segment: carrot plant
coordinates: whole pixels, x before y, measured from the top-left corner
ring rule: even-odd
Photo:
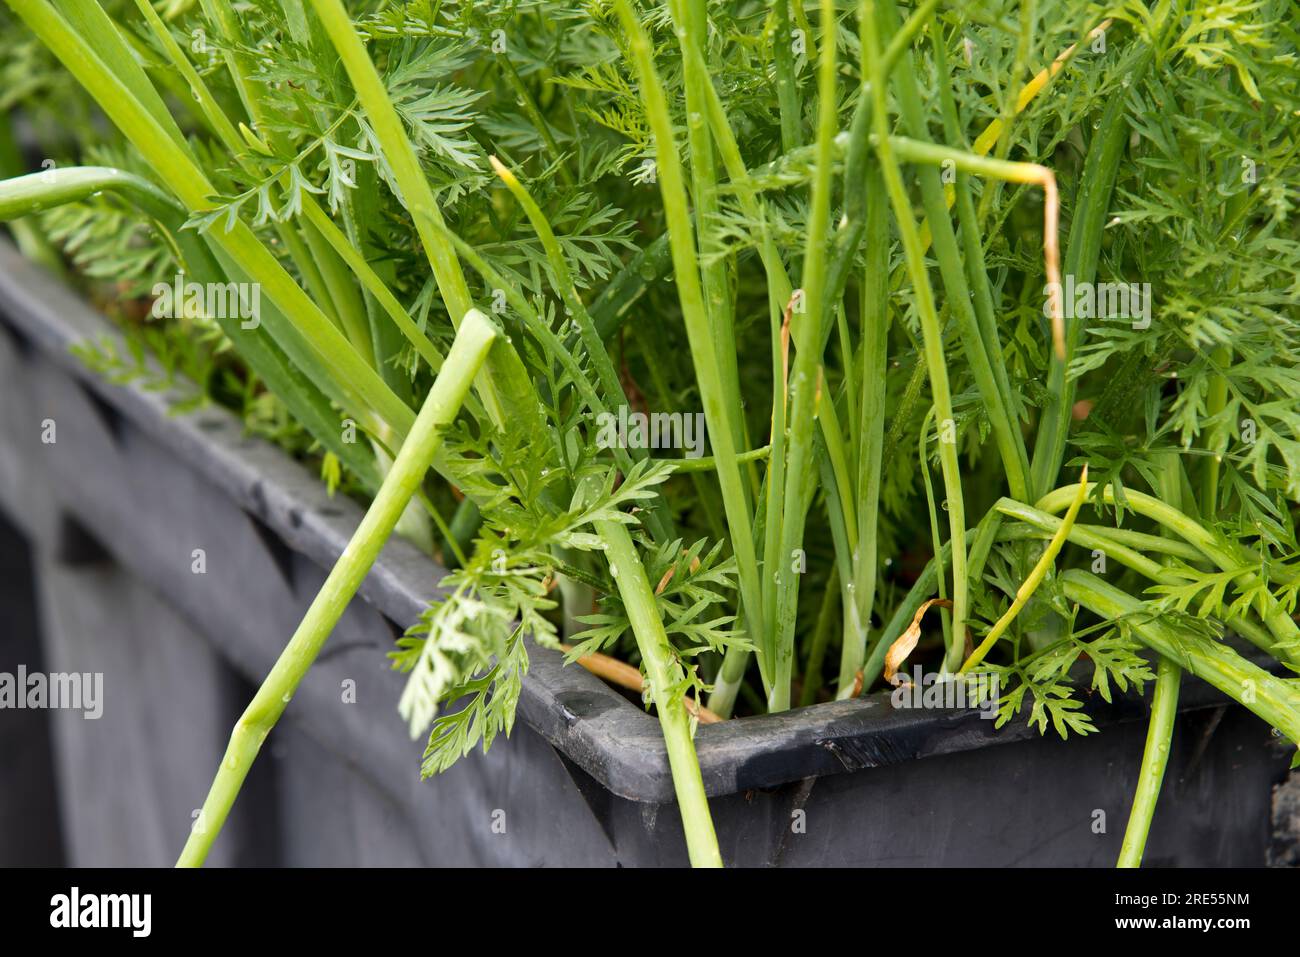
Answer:
[[[34,257],[58,248],[87,281],[115,278],[117,302],[149,301],[159,279],[244,284],[261,290],[260,322],[193,309],[164,323],[120,312],[127,339],[199,377],[210,399],[235,405],[251,427],[318,465],[330,487],[367,499],[394,521],[362,527],[369,556],[395,527],[451,568],[438,598],[392,654],[409,681],[398,705],[434,774],[511,727],[532,643],[630,662],[662,727],[692,863],[721,863],[693,742],[701,702],[722,719],[866,693],[910,656],[952,681],[997,678],[999,725],[1022,715],[1043,733],[1092,734],[1086,698],[1154,686],[1152,721],[1121,863],[1139,864],[1169,750],[1181,675],[1203,679],[1297,741],[1300,710],[1300,633],[1293,618],[1300,581],[1293,517],[1300,494],[1297,183],[1300,116],[1296,7],[1285,0],[1178,2],[803,0],[503,0],[485,3],[312,0],[5,0],[25,29],[5,28],[3,69],[25,81],[1,102],[49,154],[41,171],[25,169],[8,126],[0,140],[0,213]],[[501,332],[433,446],[415,411],[465,375],[463,336],[488,315]],[[258,735],[283,711],[282,699],[332,625],[324,615],[290,643],[293,680],[277,665],[253,710]],[[219,825],[252,756],[246,738],[231,739],[237,766],[214,782],[212,823]],[[114,345],[86,344],[85,358],[110,375],[137,374]],[[345,555],[348,587],[324,602],[346,600],[364,568]],[[213,832],[185,852],[199,863]]]

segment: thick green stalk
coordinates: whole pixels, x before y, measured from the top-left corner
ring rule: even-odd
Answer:
[[[670,5],[677,28],[678,41],[683,51],[683,66],[687,115],[687,141],[692,179],[692,196],[701,261],[700,266],[705,305],[714,334],[716,352],[720,360],[724,394],[730,404],[729,414],[736,448],[748,446],[742,405],[734,322],[734,307],[730,286],[728,261],[723,257],[707,257],[707,232],[719,211],[716,161],[708,116],[708,98],[713,89],[705,64],[708,39],[708,20],[705,0],[674,0]],[[685,54],[689,47],[694,55]]]
[[[734,647],[727,650],[717,674],[714,678],[712,690],[707,701],[707,707],[715,714],[724,719],[731,718],[749,662],[750,652],[746,649]],[[738,625],[743,626],[743,611],[738,618]]]
[[[48,46],[43,33],[27,17],[34,12],[42,22],[51,13],[71,33],[88,47],[116,79],[129,91],[129,95],[159,126],[165,139],[177,146],[184,147],[185,137],[164,102],[145,73],[138,56],[123,39],[116,25],[104,10],[99,0],[57,0],[37,6],[24,4],[20,1],[9,4]],[[93,95],[96,90],[86,87]],[[80,79],[80,75],[71,70]]]
[[[408,436],[366,514],[290,640],[233,731],[225,755],[195,825],[178,860],[178,866],[201,866],[225,821],[256,756],[396,526],[397,521],[421,483],[440,446],[445,428],[454,418],[498,335],[495,325],[475,309],[463,319],[448,357],[447,369],[437,377]]]
[[[756,527],[761,530],[763,570],[763,620],[770,630],[756,636],[758,640],[760,673],[766,694],[771,692],[774,677],[777,570],[780,566],[780,551],[783,526],[780,517],[782,506],[781,498],[786,484],[789,389],[788,359],[790,344],[789,312],[793,307],[793,298],[781,299],[779,291],[769,284],[770,361],[772,372],[773,399],[770,430],[771,457],[761,490]],[[730,657],[745,654],[734,649],[728,652],[728,667],[724,666],[724,674],[739,677],[744,671],[744,664],[731,662]],[[782,265],[779,276],[786,276]]]
[[[1169,658],[1161,657],[1158,662],[1158,672],[1154,688],[1148,729],[1139,778],[1117,865],[1122,868],[1135,868],[1140,866],[1145,846],[1168,760],[1183,670]]]
[[[119,193],[153,219],[164,221],[178,220],[182,212],[169,196],[149,181],[120,169],[109,167],[69,167],[20,176],[0,182],[0,221],[35,213],[71,202],[81,201],[105,191]]]
[[[627,528],[618,521],[595,522],[596,531],[604,543],[611,574],[617,584],[642,660],[662,730],[691,862],[694,867],[721,867],[722,863],[692,735],[692,723],[680,691],[681,667],[667,635],[656,604],[654,593]]]
[[[783,152],[788,153],[801,145],[801,112],[795,78],[789,0],[774,0],[773,15],[775,22],[775,33],[773,39],[773,49],[782,144]]]
[[[816,447],[824,450],[829,469],[823,487],[829,502],[833,500],[836,508],[842,511],[845,544],[848,550],[844,556],[846,562],[858,545],[858,526],[857,505],[853,494],[843,494],[852,490],[854,486],[850,477],[850,458],[853,451],[844,444],[833,395],[824,395],[824,401],[817,404],[816,411],[818,420],[833,424],[832,428],[821,431],[814,430]],[[849,385],[846,374],[846,390]]]
[[[1004,397],[1012,423],[1018,427],[1022,410],[1018,403],[1018,396],[1011,386],[1004,359],[992,289],[984,255],[984,237],[974,205],[969,176],[958,170],[955,179],[955,196],[964,263],[970,284],[975,293],[974,301],[976,317],[997,382],[997,388]],[[937,19],[930,18],[931,46],[939,79],[939,91],[945,136],[951,144],[969,152],[960,124],[953,91],[953,85],[942,30]],[[1029,464],[1022,438],[1020,445],[1024,482],[1028,481]]]
[[[309,197],[303,197],[303,211],[307,220],[331,246],[345,264],[390,317],[398,328],[435,373],[441,369],[444,359],[440,351],[410,318],[405,309],[363,256],[316,202]]]
[[[13,241],[25,257],[38,264],[53,276],[66,277],[66,270],[60,255],[41,230],[36,220],[29,218],[15,218],[7,221]],[[18,177],[27,171],[26,163],[20,153],[12,132],[10,117],[0,111],[0,177]]]
[[[332,247],[316,228],[308,222],[302,225],[303,239],[314,263],[317,267],[333,308],[333,313],[339,322],[339,327],[357,352],[373,369],[379,370],[363,301],[357,290],[353,277]]]
[[[820,329],[831,304],[825,301],[826,235],[829,228],[832,178],[831,150],[836,129],[835,12],[832,0],[821,0],[821,24],[823,36],[818,74],[818,157],[813,183],[802,278],[804,310],[791,316],[792,335],[798,345],[790,379],[791,392],[785,479],[782,495],[780,564],[773,571],[776,583],[773,680],[769,695],[769,711],[789,709],[794,659],[794,634],[800,575],[785,567],[803,546],[807,504],[801,488],[804,475],[813,468],[814,420],[823,383]]]
[[[933,404],[923,421],[918,434],[918,448],[917,459],[921,471],[926,503],[928,522],[931,534],[931,546],[934,553],[938,554],[942,548],[942,539],[933,487],[928,449],[929,435],[935,412]],[[944,641],[947,652],[945,658],[959,654],[958,648],[964,648],[964,640],[954,640],[955,632],[946,610],[941,612]],[[948,597],[944,580],[941,575],[936,582],[938,600],[945,601]]]
[[[1161,656],[1157,663],[1157,678],[1153,693],[1147,738],[1139,771],[1139,778],[1117,865],[1124,868],[1134,868],[1140,865],[1168,759],[1183,670],[1174,660]],[[1177,453],[1161,452],[1155,455],[1156,472],[1152,489],[1164,500],[1186,507],[1181,488],[1182,466]],[[1172,538],[1175,533],[1163,529],[1164,536]]]
[[[866,265],[860,292],[861,328],[861,353],[859,417],[856,431],[860,445],[855,486],[859,497],[857,545],[852,554],[851,601],[847,603],[836,697],[843,699],[853,695],[857,674],[863,668],[874,606],[877,575],[879,501],[882,477],[888,350],[889,314],[888,310],[889,254],[888,211],[879,169],[873,170],[866,205]]]
[[[438,204],[387,90],[341,0],[312,0],[312,5],[341,60],[383,150],[405,204],[411,214],[443,300],[454,323],[472,308],[472,297],[454,250],[437,228],[445,226]],[[490,356],[483,369],[484,387],[479,394],[494,424],[537,432],[543,427],[544,413],[530,379],[515,350],[497,350]]]
[[[1063,277],[1073,277],[1076,284],[1094,282],[1100,254],[1103,230],[1129,127],[1126,118],[1127,95],[1118,92],[1110,100],[1091,142],[1075,199],[1072,221],[1062,268]],[[1084,322],[1076,318],[1065,322],[1065,355],[1051,357],[1047,385],[1050,401],[1039,422],[1031,465],[1031,484],[1034,496],[1046,494],[1056,482],[1063,460],[1074,400],[1076,384],[1067,378],[1068,365],[1079,340]],[[1130,74],[1131,86],[1135,88],[1150,61],[1149,53]]]
[[[198,282],[225,282],[227,278],[202,239],[194,231],[182,229],[186,213],[176,202],[148,181],[116,169],[89,167],[67,167],[0,182],[0,221],[86,198],[100,192],[115,192],[155,222],[187,276]],[[373,466],[354,444],[343,442],[339,415],[332,409],[325,395],[287,360],[267,331],[268,321],[254,329],[244,329],[239,320],[226,314],[210,317],[236,345],[255,373],[283,400],[293,417],[326,448],[338,456],[369,490],[378,487]],[[263,315],[269,319],[273,307],[263,303]]]
[[[783,513],[787,470],[786,448],[788,411],[787,350],[791,338],[795,346],[821,354],[830,323],[793,322],[787,331],[781,324],[786,311],[793,312],[793,285],[768,228],[760,228],[758,251],[766,275],[772,319],[771,345],[775,400],[772,412],[770,461],[759,515],[779,516]],[[741,207],[750,218],[764,224],[767,219],[717,93],[710,82],[702,85],[715,144]],[[776,620],[777,571],[791,556],[782,556],[783,525],[775,520],[757,522],[763,536],[763,567],[773,572],[763,576],[763,619],[770,623]],[[708,705],[716,714],[729,715],[748,661],[749,651],[735,647],[728,652]],[[826,273],[821,300],[827,304],[838,300],[843,288],[843,276],[836,273],[837,264],[846,264],[862,235],[861,216],[846,210],[856,228],[854,238],[840,242],[844,230],[837,233],[836,256]],[[816,418],[828,448],[846,447],[834,417],[827,415]],[[834,492],[843,503],[855,499],[853,488],[847,484],[847,471],[837,470]],[[686,60],[693,61],[697,73],[707,76],[708,68],[698,47],[690,43],[684,48]],[[771,691],[773,679],[769,664],[775,653],[765,647],[759,662],[765,689]],[[846,183],[846,195],[858,196],[865,192],[851,181]],[[853,177],[864,164],[847,169],[846,176]],[[836,140],[829,145],[833,154],[839,149]],[[775,641],[770,632],[761,639]]]
[[[787,396],[786,365],[787,332],[783,325],[784,313],[791,308],[793,287],[770,231],[766,226],[767,218],[753,187],[722,103],[711,81],[702,85],[714,143],[744,213],[760,224],[758,251],[766,275],[771,323],[771,363],[774,398],[771,421],[770,462],[760,493],[757,528],[761,530],[764,569],[777,568],[781,529],[779,521],[766,521],[763,516],[781,514],[774,498],[784,488]],[[735,646],[727,652],[709,700],[709,708],[722,717],[730,716],[747,664],[750,651]],[[775,654],[768,648],[769,634],[759,634],[760,670],[765,690],[770,690],[772,682],[770,662]],[[762,576],[763,621],[775,620],[775,583],[771,574]],[[700,48],[693,43],[683,46],[685,58],[694,64],[693,71],[706,76],[709,71]]]
[[[1104,619],[1112,620],[1124,618],[1139,641],[1218,689],[1279,730],[1292,742],[1300,741],[1300,691],[1247,660],[1224,644],[1174,627],[1152,617],[1148,605],[1081,569],[1069,569],[1061,577],[1066,597]]]
[[[927,272],[919,233],[889,137],[884,82],[876,34],[874,0],[865,0],[863,13],[867,43],[866,55],[872,67],[873,122],[877,136],[876,148],[902,240],[906,262],[915,293],[936,415],[941,432],[940,459],[947,498],[951,535],[953,582],[952,628],[958,636],[963,636],[969,592],[966,577],[965,515],[960,472],[955,441],[946,441],[946,430],[955,428],[941,329]],[[963,641],[953,641],[946,662],[947,667],[954,669],[959,665]]]
[[[615,6],[629,39],[629,47],[637,71],[656,148],[656,162],[678,292],[712,447],[719,466],[717,473],[733,549],[737,559],[741,598],[752,634],[762,638],[766,633],[752,525],[753,517],[746,498],[740,467],[735,460],[737,452],[713,336],[710,331],[697,266],[693,227],[687,202],[684,179],[664,90],[653,62],[649,40],[627,0],[615,0]]]
[[[928,164],[917,172],[923,205],[931,231],[933,249],[949,305],[956,320],[970,368],[983,401],[1012,495],[1018,497],[1027,495],[1029,463],[1018,424],[1012,418],[1014,398],[1000,386],[1007,380],[994,371],[994,364],[1002,365],[1002,354],[990,355],[973,306],[974,295],[968,283],[938,169]],[[893,74],[893,87],[898,97],[905,126],[917,144],[923,143],[927,134],[927,114],[922,102],[914,58],[909,50],[903,55]],[[895,152],[905,160],[915,160],[895,144]],[[894,4],[885,5],[891,21],[895,19]]]
[[[236,222],[228,232],[218,225],[205,234],[215,250],[250,280],[258,283],[287,323],[275,330],[278,344],[297,367],[312,377],[318,387],[347,408],[362,426],[389,446],[401,442],[415,415],[395,396],[243,222]],[[196,163],[172,121],[158,99],[134,61],[117,62],[127,55],[113,26],[100,27],[95,48],[44,0],[8,0],[12,8],[87,90],[189,212],[208,211],[215,190]],[[96,50],[103,50],[115,64],[111,70]],[[98,5],[88,4],[76,8],[84,13]]]
[[[731,181],[731,187],[746,216],[761,224],[757,250],[764,269],[770,298],[774,304],[772,337],[774,382],[781,381],[780,321],[784,310],[790,303],[794,288],[766,223],[767,218],[728,121],[725,109],[712,84],[703,84],[704,99],[715,146]],[[845,173],[846,219],[837,229],[833,254],[825,274],[823,303],[838,302],[843,292],[849,265],[866,228],[862,212],[866,205],[865,190],[867,171],[865,157],[858,158],[857,149],[860,144],[867,153],[865,133],[853,140]],[[685,59],[696,64],[697,71],[707,76],[708,68],[699,49],[693,45],[686,45]],[[828,445],[843,444],[831,421],[818,419]],[[796,346],[814,347],[800,338],[808,332],[809,324],[797,323],[791,329]],[[775,408],[774,433],[784,433],[776,425],[784,420],[784,407]],[[831,325],[823,321],[821,330],[813,330],[825,340]],[[831,155],[838,156],[840,149],[837,136],[831,143]],[[846,499],[850,497],[850,488],[842,488],[841,495]],[[784,455],[775,455],[773,461],[784,462]],[[858,115],[869,117],[869,111],[859,110]],[[783,484],[777,480],[771,487],[778,488]]]
[[[1245,549],[1227,542],[1174,507],[1153,496],[1133,490],[1125,490],[1125,506],[1163,526],[1167,530],[1176,534],[1195,547],[1208,559],[1225,572],[1238,571],[1233,580],[1242,591],[1256,590],[1253,605],[1275,639],[1280,643],[1294,645],[1300,640],[1300,629],[1281,603],[1266,587],[1261,587],[1260,577],[1249,569],[1258,562],[1258,558]],[[1064,508],[1068,487],[1053,491],[1035,503],[1043,512],[1054,513]],[[1103,491],[1104,500],[1109,504],[1114,505],[1113,486],[1107,485]]]

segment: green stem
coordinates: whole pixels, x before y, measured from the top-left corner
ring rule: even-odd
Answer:
[[[927,272],[919,231],[889,138],[885,89],[876,34],[874,0],[864,0],[864,34],[867,39],[865,54],[872,68],[873,122],[877,136],[876,147],[903,244],[905,257],[915,293],[935,409],[940,429],[956,427],[943,348],[943,337]],[[940,440],[940,458],[948,504],[953,577],[952,623],[956,636],[964,636],[968,591],[966,572],[965,513],[956,442]],[[964,640],[953,640],[944,664],[952,670],[959,665]]]
[[[312,6],[337,52],[384,153],[403,198],[411,214],[440,293],[454,324],[474,306],[466,281],[451,244],[438,231],[446,226],[432,189],[385,86],[341,0],[312,0]],[[536,434],[544,427],[544,413],[530,379],[515,350],[495,350],[483,367],[484,385],[479,394],[493,422],[498,428],[509,426]]]
[[[1072,221],[1062,268],[1063,277],[1073,277],[1076,283],[1090,283],[1095,279],[1107,213],[1129,127],[1126,117],[1127,94],[1120,92],[1112,96],[1091,143],[1076,193]],[[1031,465],[1031,485],[1034,495],[1043,495],[1055,484],[1063,461],[1075,393],[1075,382],[1067,377],[1069,363],[1085,324],[1077,318],[1065,321],[1065,356],[1051,356],[1047,387],[1050,400],[1039,422]],[[1148,52],[1129,73],[1131,87],[1136,88],[1151,60]]]
[[[81,201],[105,191],[119,193],[153,219],[168,222],[175,220],[182,215],[182,211],[169,196],[149,181],[130,173],[111,167],[69,167],[35,173],[0,181],[0,221],[32,214],[71,202]]]
[[[934,417],[934,409],[932,405],[921,425],[918,436],[918,461],[921,471],[926,502],[928,523],[930,528],[932,548],[935,554],[941,553],[942,542],[932,481],[928,443],[931,423]],[[954,643],[954,631],[946,610],[941,612],[944,643],[949,652],[944,659],[955,653],[957,648],[964,647],[964,640],[958,644]],[[944,578],[939,576],[936,583],[938,600],[943,601],[948,598]]]
[[[773,16],[775,20],[775,31],[773,46],[782,146],[783,152],[788,153],[801,145],[800,132],[800,107],[794,73],[793,50],[790,20],[789,0],[774,0]]]
[[[1002,388],[1007,376],[996,373],[993,366],[1002,364],[1002,354],[990,355],[973,304],[975,296],[969,285],[949,213],[939,170],[928,161],[917,173],[923,204],[931,231],[933,248],[948,301],[958,326],[964,351],[987,413],[1009,486],[1014,496],[1027,495],[1029,463],[1020,430],[1012,417],[1014,398]],[[908,146],[929,146],[923,142],[927,132],[927,113],[923,105],[913,54],[908,50],[893,73],[893,86],[898,96],[904,123],[914,139]],[[908,150],[897,139],[891,144],[899,157],[911,163],[928,154],[930,150]],[[885,6],[891,21],[897,16],[892,1]]]
[[[654,64],[649,39],[627,0],[615,0],[615,7],[629,39],[629,48],[637,71],[656,148],[656,162],[677,287],[710,438],[719,467],[717,471],[733,550],[736,555],[741,596],[745,615],[754,635],[766,635],[757,559],[754,547],[752,512],[747,503],[740,467],[735,461],[736,449],[720,365],[701,290],[693,228],[687,202],[683,173],[673,131],[666,95]]]
[[[708,117],[710,94],[715,93],[705,65],[708,40],[708,20],[705,0],[674,0],[670,4],[683,57],[683,67],[687,114],[687,140],[693,188],[692,196],[700,257],[700,267],[705,305],[714,335],[716,352],[720,360],[724,394],[730,404],[729,413],[734,442],[739,449],[748,445],[742,408],[733,307],[727,258],[707,255],[709,240],[707,232],[719,213],[717,166]]]
[[[67,167],[0,182],[0,220],[79,200],[101,192],[114,192],[154,221],[173,250],[181,269],[196,282],[224,282],[226,278],[203,240],[192,231],[183,229],[185,211],[152,183],[116,169],[92,167]],[[290,364],[267,332],[269,322],[250,331],[227,315],[212,316],[260,379],[284,402],[292,415],[325,448],[337,455],[369,490],[378,487],[373,466],[354,444],[342,442],[339,416],[313,382]],[[269,320],[272,311],[264,304],[263,312]]]
[[[523,209],[539,240],[551,269],[557,290],[573,323],[577,325],[582,344],[594,369],[601,387],[609,401],[627,405],[627,399],[621,382],[610,357],[578,292],[560,244],[553,231],[548,218],[516,175],[494,156],[490,156],[489,160],[495,173]],[[644,449],[636,449],[636,458],[645,458],[647,454]]]
[[[411,319],[394,295],[362,255],[312,198],[303,196],[303,211],[307,221],[334,250],[338,256],[391,318],[402,333],[435,373],[441,369],[445,357]]]
[[[734,645],[726,651],[722,665],[714,679],[713,687],[707,702],[707,708],[723,719],[731,718],[749,662],[749,650]]]
[[[1228,381],[1224,372],[1231,363],[1232,350],[1230,346],[1220,345],[1211,352],[1210,361],[1217,373],[1212,377],[1206,398],[1206,419],[1210,421],[1206,443],[1206,447],[1212,454],[1205,460],[1201,477],[1200,511],[1203,516],[1213,517],[1217,511],[1222,455],[1226,449],[1230,433],[1229,424],[1222,416],[1228,397]]]
[[[766,477],[766,499],[760,503],[760,515],[783,515],[786,485],[787,385],[783,374],[782,317],[794,289],[768,227],[766,217],[717,93],[710,82],[702,85],[714,142],[744,213],[760,225],[758,250],[767,281],[772,321],[771,349],[775,399],[772,412],[770,465]],[[822,303],[839,302],[853,255],[868,225],[862,211],[867,207],[866,133],[870,111],[859,107],[845,175],[846,206],[843,224],[837,229],[833,253],[824,273]],[[720,715],[729,714],[750,652],[732,648],[716,681],[709,707]],[[870,586],[857,591],[858,601],[845,617],[850,648],[863,643],[870,616]],[[792,323],[791,336],[797,348],[822,353],[831,323]],[[763,539],[763,567],[778,568],[784,527],[780,521],[758,521]],[[827,413],[816,418],[828,449],[845,448],[835,417]],[[773,576],[763,575],[763,620],[775,622],[777,586]],[[834,492],[842,503],[857,500],[845,469],[837,469]],[[773,680],[769,662],[775,655],[764,635],[759,667],[766,689],[770,692]],[[685,44],[685,59],[695,64],[695,72],[707,77],[708,69],[696,44]],[[879,250],[886,257],[888,237],[883,198],[871,196],[880,206]],[[823,156],[838,152],[837,137],[828,144],[820,141],[811,148]],[[874,524],[875,509],[857,513]],[[892,42],[885,62],[902,51]],[[887,291],[882,283],[879,290],[882,297]]]
[[[495,172],[523,209],[540,241],[549,263],[562,301],[578,329],[583,348],[607,400],[625,407],[629,405],[622,383],[592,319],[580,298],[562,249],[545,214],[518,178],[494,157],[490,156],[490,161]],[[659,542],[670,542],[674,536],[672,522],[665,501],[656,495],[648,504],[645,524]],[[631,460],[643,460],[649,457],[649,451],[639,446],[634,446],[631,451]],[[572,351],[560,346],[556,354]],[[628,464],[619,463],[625,470]],[[458,249],[461,242],[453,242]]]
[[[1159,657],[1157,666],[1158,674],[1153,694],[1147,737],[1136,790],[1117,866],[1134,869],[1140,865],[1168,759],[1181,682],[1182,670],[1173,659]],[[1182,497],[1182,467],[1177,453],[1164,451],[1154,455],[1155,472],[1152,488],[1163,500],[1185,507],[1189,504]],[[1174,533],[1166,528],[1162,534],[1172,538]]]
[[[362,322],[357,322],[355,290],[341,289],[338,264],[307,226],[277,221],[273,228],[318,306],[339,324],[357,350],[382,376],[383,370],[377,365]],[[241,24],[229,0],[201,0],[206,15],[216,29],[224,50],[223,58],[249,121],[279,154],[293,153],[289,137],[272,123],[266,124],[265,89],[247,78],[255,67],[246,54],[238,52],[247,46]],[[153,10],[149,0],[135,1],[172,65],[179,72],[204,117],[225,148],[251,178],[259,178],[259,170],[247,157],[249,146],[258,136],[246,127],[247,139],[236,129],[159,16]],[[279,177],[286,200],[290,194],[286,177]],[[345,314],[350,305],[354,311]]]
[[[815,704],[817,693],[822,684],[822,668],[826,649],[835,619],[834,609],[839,585],[838,565],[832,565],[830,574],[826,582],[822,601],[813,634],[813,638],[804,673],[798,706],[805,707]],[[848,690],[852,690],[853,681],[850,679]]]
[[[835,12],[832,0],[821,0],[822,43],[818,73],[817,160],[808,221],[802,281],[805,310],[792,316],[791,331],[797,350],[790,378],[790,404],[784,490],[774,490],[781,494],[781,543],[776,570],[776,600],[771,647],[774,657],[768,709],[773,712],[789,709],[793,674],[795,628],[800,575],[784,567],[803,546],[808,502],[803,492],[803,479],[813,468],[814,429],[823,382],[821,329],[832,303],[825,301],[826,238],[830,217],[832,176],[831,151],[836,130]],[[821,401],[829,408],[829,397]]]
[[[225,820],[260,749],[383,548],[431,464],[441,444],[445,427],[455,418],[498,333],[493,323],[474,309],[462,321],[448,358],[448,369],[436,379],[407,438],[367,512],[295,632],[234,729],[224,757],[199,816],[176,866],[201,867]]]
[[[985,638],[962,666],[959,673],[964,674],[980,663],[1030,599],[1047,574],[1065,543],[1079,511],[1086,497],[1087,483],[1087,469],[1085,465],[1076,495],[1055,533],[1028,576],[1017,592],[1012,604],[993,626]]]
[[[1134,636],[1145,645],[1218,689],[1279,730],[1292,742],[1300,741],[1300,691],[1244,658],[1224,644],[1171,626],[1154,617],[1147,605],[1088,572],[1070,568],[1061,577],[1065,596],[1107,621],[1126,618]]]
[[[12,8],[87,90],[189,212],[207,211],[216,191],[201,169],[161,102],[110,22],[82,24],[83,36],[45,0],[8,0]],[[236,222],[228,232],[217,226],[205,234],[227,270],[234,268],[258,283],[287,323],[280,325],[276,341],[295,365],[314,380],[319,389],[345,406],[368,431],[390,446],[401,442],[415,417],[409,408],[396,397],[244,223]],[[104,16],[97,4],[78,5],[74,10],[83,17]]]
[[[888,210],[878,169],[873,169],[866,205],[866,264],[860,292],[861,348],[857,434],[859,444],[855,489],[860,499],[857,510],[857,545],[851,556],[850,598],[847,602],[836,697],[843,699],[853,694],[857,673],[863,668],[875,602],[877,576],[879,501],[882,482],[889,329],[890,316],[888,308],[889,256]]]
[[[675,464],[674,474],[717,470],[717,461],[715,457],[702,456],[697,458],[668,459]],[[769,457],[772,446],[768,445],[735,455],[735,461],[739,463],[745,463],[764,460]]]
[[[1156,804],[1158,799],[1168,760],[1180,689],[1182,669],[1170,659],[1161,657],[1158,663],[1158,673],[1153,694],[1148,730],[1137,786],[1117,865],[1121,868],[1135,868],[1140,866]]]
[[[303,237],[312,259],[317,267],[341,329],[353,347],[368,365],[378,370],[369,324],[361,297],[356,288],[353,277],[325,239],[313,225],[309,223],[303,225]]]
[[[1028,67],[1030,51],[1033,43],[1033,31],[1037,5],[1035,0],[1021,0],[1019,12],[1020,16],[1018,40],[1010,74],[1011,84],[1001,96],[1002,102],[997,122],[999,131],[994,151],[997,158],[1003,158],[1009,153],[1013,123],[1019,111],[1018,103],[1024,84],[1023,74]],[[995,199],[999,198],[1000,184],[994,183],[987,191],[981,202],[978,225],[982,229]]]
[[[1156,583],[1174,585],[1186,584],[1186,579],[1182,575],[1147,557],[1145,551],[1202,561],[1205,557],[1197,550],[1190,557],[1182,544],[1171,539],[1118,529],[1076,523],[1066,536],[1071,543],[1092,551],[1098,551]],[[1040,535],[1053,536],[1062,524],[1062,520],[1032,507],[1004,498],[995,503],[995,512],[1026,524],[1006,529],[1003,540],[1013,540],[1020,537],[1020,532],[1030,530]],[[1265,627],[1241,615],[1223,618],[1225,625],[1274,657],[1300,668],[1300,658],[1279,643]]]
[[[694,867],[721,867],[722,863],[692,735],[692,724],[681,693],[681,667],[667,635],[656,604],[654,593],[627,528],[619,522],[603,521],[593,523],[604,544],[612,575],[616,582],[639,649],[662,730],[691,862]]]
[[[517,71],[507,51],[498,56],[498,63],[507,82],[528,119],[542,138],[553,158],[559,175],[565,185],[573,186],[573,178],[565,161],[565,155],[555,139],[549,124],[540,112],[533,97]]]
[[[1233,580],[1243,593],[1252,592],[1255,596],[1253,605],[1275,639],[1285,646],[1294,647],[1300,639],[1300,629],[1282,604],[1262,583],[1259,576],[1250,569],[1259,563],[1259,558],[1241,547],[1228,542],[1190,518],[1176,508],[1153,496],[1133,490],[1125,490],[1125,506],[1157,522],[1195,547],[1221,570],[1238,572]],[[1061,510],[1068,498],[1069,487],[1055,490],[1042,498],[1036,506],[1044,512],[1053,513]],[[1115,500],[1113,486],[1107,485],[1103,491],[1104,500],[1113,506]],[[1096,484],[1091,482],[1090,493]]]
[[[652,284],[662,278],[669,266],[671,257],[668,234],[664,233],[635,254],[604,286],[588,310],[602,339],[607,340],[622,327],[632,308]]]

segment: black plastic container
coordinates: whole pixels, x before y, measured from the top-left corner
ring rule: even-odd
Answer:
[[[242,434],[240,422],[220,408],[173,416],[168,393],[106,384],[68,353],[72,342],[111,333],[108,323],[71,292],[0,243],[0,507],[30,543],[45,669],[104,673],[104,715],[96,721],[65,711],[50,712],[64,849],[71,863],[121,866],[171,864],[210,782],[233,722],[293,629],[362,514],[354,503],[328,497],[318,480],[278,450]],[[389,671],[384,652],[435,592],[442,570],[408,544],[390,543],[266,746],[211,859],[212,864],[463,865],[676,865],[687,860],[658,722],[589,674],[535,647],[513,735],[431,781],[419,781],[420,742],[410,742],[394,708],[404,678]],[[976,713],[894,709],[885,694],[700,728],[696,744],[725,860],[737,865],[1112,865],[1117,855],[1145,737],[1146,703],[1130,698],[1094,711],[1103,733],[1065,743],[1030,732],[1021,721],[997,731]],[[1249,865],[1266,863],[1274,825],[1272,788],[1285,779],[1288,756],[1263,723],[1190,680],[1146,857],[1148,864]],[[0,764],[0,813],[31,785],[7,762]],[[13,740],[14,716],[0,710],[0,741]],[[0,618],[12,630],[22,616],[5,606]],[[31,859],[58,853],[46,843],[28,852]]]

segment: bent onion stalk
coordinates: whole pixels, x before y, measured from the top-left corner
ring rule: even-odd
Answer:
[[[364,580],[431,465],[441,445],[445,429],[455,417],[498,335],[495,325],[477,310],[471,310],[462,320],[443,372],[435,380],[411,429],[370,507],[290,640],[235,727],[219,769],[176,865],[184,867],[202,866],[225,821],[263,743],[280,718],[343,613]]]

